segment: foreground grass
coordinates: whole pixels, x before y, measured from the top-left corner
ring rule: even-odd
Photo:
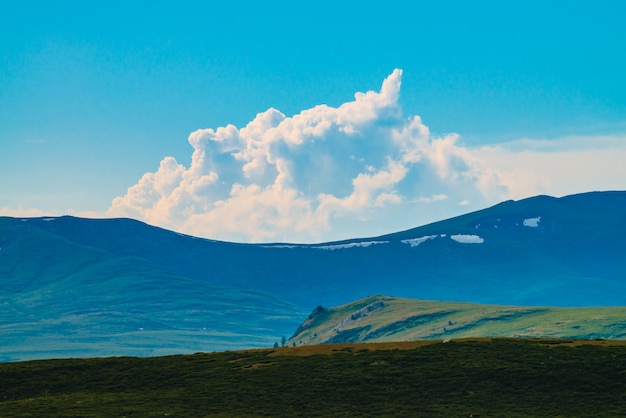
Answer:
[[[52,360],[0,364],[0,417],[155,417],[308,416],[484,416],[512,417],[535,416],[622,416],[626,410],[626,344],[618,342],[570,342],[563,340],[476,339],[463,341],[332,345],[146,358],[119,358]]]

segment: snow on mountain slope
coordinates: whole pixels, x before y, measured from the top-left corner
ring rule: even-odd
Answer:
[[[332,250],[352,248],[359,247],[368,247],[372,245],[381,244],[386,244],[390,241],[362,241],[358,242],[352,242],[344,244],[326,245],[321,245],[309,247],[311,248],[327,250]]]
[[[539,215],[538,217],[532,218],[528,218],[523,220],[523,226],[532,227],[538,227],[540,222],[541,218]]]
[[[429,235],[431,236],[426,236],[417,238],[405,239],[399,241],[403,243],[403,244],[407,244],[411,246],[412,247],[416,247],[430,239],[434,239],[438,236],[436,235]],[[442,237],[445,235],[441,235]]]
[[[455,241],[459,243],[470,244],[479,244],[484,242],[483,238],[477,235],[455,234],[457,235],[451,235],[450,238]]]

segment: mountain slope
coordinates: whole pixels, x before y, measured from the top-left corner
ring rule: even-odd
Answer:
[[[626,192],[597,192],[558,198],[540,196],[519,201],[508,201],[484,210],[409,230],[384,236],[313,245],[281,244],[257,245],[234,244],[194,238],[126,219],[92,220],[64,217],[52,221],[3,219],[18,229],[31,228],[54,235],[74,244],[117,257],[134,257],[149,261],[160,271],[222,285],[265,291],[295,303],[309,310],[318,304],[337,305],[372,294],[389,294],[422,299],[468,301],[484,303],[573,306],[626,305],[626,247],[624,235],[626,231]],[[23,265],[34,261],[30,254],[22,253],[16,262]],[[5,234],[0,226],[0,248]],[[42,249],[32,248],[33,253],[43,255]],[[43,239],[39,244],[48,247]]]
[[[380,296],[374,296],[333,308],[317,307],[296,331],[289,341],[289,345],[304,345],[338,343],[409,341],[431,339],[453,339],[475,337],[502,337],[600,339],[626,339],[626,307],[559,308],[549,307],[526,307],[415,300]]]
[[[512,305],[574,306],[626,305],[626,192],[596,192],[557,198],[543,196],[503,203],[484,210],[394,234],[322,244],[235,244],[191,237],[128,219],[84,219],[66,216],[55,218],[0,218],[0,329],[5,343],[0,348],[0,359],[34,358],[40,356],[172,353],[270,345],[284,335],[289,336],[316,305],[335,306],[373,294],[390,294],[409,298]]]
[[[2,233],[0,247],[0,333],[2,340],[0,347],[0,361],[38,358],[125,355],[149,355],[221,350],[246,347],[267,347],[293,331],[304,311],[294,305],[272,295],[251,289],[236,288],[166,270],[148,257],[142,257],[141,249],[125,256],[113,254],[104,246],[96,247],[69,240],[53,231],[32,225],[64,221],[55,218],[19,220],[4,218],[0,220]],[[159,241],[146,239],[145,246],[150,247]],[[141,224],[147,232],[154,228]]]

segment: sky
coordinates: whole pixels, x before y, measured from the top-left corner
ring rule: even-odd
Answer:
[[[396,232],[507,201],[542,194],[558,196],[595,190],[625,190],[626,181],[626,3],[619,1],[429,1],[321,1],[311,2],[131,2],[26,1],[0,3],[0,216],[40,216],[129,217],[190,235],[239,242],[321,242]]]

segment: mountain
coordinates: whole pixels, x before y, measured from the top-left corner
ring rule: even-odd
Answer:
[[[90,220],[65,217],[57,218],[21,219],[0,218],[0,361],[40,358],[124,355],[156,355],[270,346],[284,335],[289,335],[303,315],[302,309],[280,298],[263,292],[218,284],[200,275],[186,274],[187,266],[182,265],[177,269],[168,267],[185,261],[182,256],[194,257],[193,249],[185,246],[197,240],[130,220]],[[210,271],[210,265],[203,260],[198,260],[193,267]],[[160,251],[160,246],[177,248],[169,259],[167,252]]]
[[[490,208],[402,232],[376,237],[317,244],[238,244],[195,238],[127,219],[84,219],[72,217],[22,218],[0,217],[0,332],[2,336],[0,359],[131,354],[146,355],[266,346],[292,333],[316,305],[336,306],[377,293],[420,299],[512,305],[591,306],[626,305],[626,192],[595,192],[558,198],[539,196],[518,201],[507,201]]]
[[[583,339],[626,339],[626,307],[581,307],[577,308],[527,307],[416,300],[381,296],[373,296],[341,306],[332,308],[317,307],[296,331],[288,342],[289,346],[324,344],[429,340],[435,339],[443,340],[476,337],[564,338]]]

